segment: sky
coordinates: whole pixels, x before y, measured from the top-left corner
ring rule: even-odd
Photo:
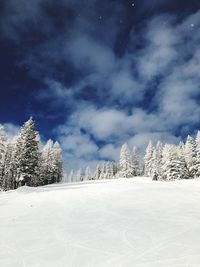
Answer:
[[[35,120],[43,142],[51,138],[60,142],[64,153],[65,163],[67,170],[76,169],[89,165],[93,168],[97,163],[106,160],[118,160],[121,145],[126,142],[131,146],[136,145],[142,153],[150,139],[155,142],[159,139],[164,142],[177,143],[189,134],[194,135],[200,127],[200,0],[137,0],[133,1],[125,0],[7,0],[0,0],[0,123],[4,125],[10,136],[16,133],[21,125],[32,116]]]

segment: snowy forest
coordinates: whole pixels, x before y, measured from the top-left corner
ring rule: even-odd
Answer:
[[[58,142],[54,142],[50,139],[45,145],[41,145],[39,133],[35,130],[35,123],[31,117],[22,127],[18,135],[11,140],[7,136],[2,125],[0,128],[0,189],[5,190],[15,189],[19,187],[24,185],[31,186],[37,186],[55,183],[61,181],[63,176],[63,166],[62,151],[60,146]]]
[[[148,145],[143,160],[136,147],[131,150],[126,143],[121,148],[119,163],[109,162],[98,164],[94,173],[91,171],[90,167],[87,167],[83,176],[81,169],[77,171],[71,171],[69,175],[65,175],[65,181],[72,182],[87,180],[109,179],[116,178],[128,178],[138,176],[144,176],[152,178],[154,180],[163,180],[168,181],[178,179],[186,179],[195,178],[200,176],[200,131],[198,131],[195,139],[190,136],[188,136],[185,143],[181,142],[177,145],[171,144],[162,144],[159,140],[155,146],[154,146],[151,140]]]
[[[104,162],[97,165],[95,171],[92,171],[89,166],[83,171],[80,169],[76,171],[71,170],[69,174],[64,174],[63,165],[62,150],[58,142],[54,142],[49,139],[46,144],[41,144],[39,133],[35,130],[35,123],[31,117],[22,127],[18,135],[11,140],[7,136],[3,127],[0,127],[0,188],[3,190],[15,189],[23,185],[32,186],[38,186],[61,182],[77,182],[87,180],[112,179],[115,178],[128,178],[138,176],[146,176],[154,180],[163,180],[168,181],[178,179],[186,179],[200,177],[200,130],[194,139],[189,135],[185,143],[181,142],[177,145],[171,144],[162,144],[159,140],[155,146],[150,140],[143,159],[136,147],[131,150],[126,143],[122,146],[119,158],[119,162]]]

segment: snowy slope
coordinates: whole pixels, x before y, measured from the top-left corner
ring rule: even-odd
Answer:
[[[153,182],[143,178],[135,178],[71,184],[64,184],[54,185],[32,189],[27,187],[5,193],[0,193],[0,266],[5,267],[87,267],[123,267],[127,266],[134,267],[179,267],[200,267],[200,180],[195,180],[172,182]]]

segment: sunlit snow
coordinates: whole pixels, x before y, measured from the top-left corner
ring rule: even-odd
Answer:
[[[135,178],[131,179],[121,179],[70,184],[60,184],[35,188],[22,187],[17,190],[0,193],[0,266],[5,267],[90,267],[134,267],[179,267],[189,267],[200,266],[200,180],[190,180],[171,182],[154,182],[144,178]]]

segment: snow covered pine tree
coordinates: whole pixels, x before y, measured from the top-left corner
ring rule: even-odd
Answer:
[[[16,180],[18,185],[20,185],[37,186],[39,183],[39,162],[40,158],[39,145],[39,134],[36,132],[35,127],[35,123],[31,117],[22,127],[19,135],[17,139],[16,150],[16,155],[17,175]]]
[[[197,164],[196,159],[197,161],[196,154],[196,145],[194,140],[189,134],[188,136],[185,145],[184,156],[185,154],[185,159],[189,173],[191,177],[191,178],[195,178],[197,173]]]
[[[144,174],[149,177],[152,177],[154,173],[155,170],[154,165],[153,152],[154,154],[154,147],[151,141],[150,141],[146,149],[146,152],[144,158]]]
[[[196,176],[199,177],[200,177],[200,131],[198,131],[196,137],[195,141],[196,143]]]
[[[132,162],[132,156],[130,150],[127,145],[128,144],[124,144],[121,149],[120,155],[119,168],[120,168],[119,173],[120,177],[127,178],[129,178],[133,176],[134,175],[133,171]]]

